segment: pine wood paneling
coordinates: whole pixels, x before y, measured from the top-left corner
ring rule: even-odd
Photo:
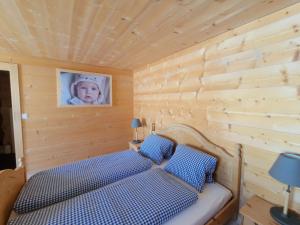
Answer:
[[[120,68],[135,68],[154,61],[224,32],[298,2],[298,0],[278,0],[274,1],[258,0],[170,0],[163,1],[147,0],[106,0],[102,1],[96,0],[33,0],[29,1],[19,0],[1,0],[0,5],[0,53],[5,54],[10,53],[83,63],[95,65],[110,66]],[[262,40],[256,45],[268,40]]]
[[[151,128],[151,123],[155,122],[158,129],[164,128],[172,123],[182,123],[189,124],[195,127],[216,143],[229,149],[236,143],[242,143],[244,157],[242,198],[256,194],[274,203],[282,203],[284,186],[268,175],[268,171],[280,152],[290,151],[295,152],[300,152],[300,68],[299,45],[300,35],[299,31],[300,3],[292,6],[203,42],[197,45],[134,71],[134,116],[145,119],[144,135],[148,134]],[[300,212],[300,192],[297,188],[290,205]]]
[[[24,144],[25,165],[27,170],[27,175],[30,176],[38,171],[53,167],[74,161],[84,159],[106,153],[117,151],[128,148],[128,142],[131,138],[133,130],[129,127],[133,112],[133,89],[132,72],[125,70],[119,70],[111,68],[89,66],[48,60],[43,60],[32,58],[13,57],[9,59],[3,56],[4,59],[19,63],[22,112],[28,113],[30,119],[22,121]],[[113,90],[113,107],[95,107],[61,108],[57,107],[56,84],[56,67],[90,72],[107,73],[112,74]]]

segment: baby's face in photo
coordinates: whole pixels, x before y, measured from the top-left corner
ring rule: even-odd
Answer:
[[[77,97],[80,99],[85,103],[91,104],[95,102],[98,98],[100,94],[100,91],[98,87],[95,83],[86,81],[80,81],[76,86],[77,93]]]

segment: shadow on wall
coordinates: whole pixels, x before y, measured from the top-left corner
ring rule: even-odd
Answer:
[[[16,167],[16,163],[14,151],[13,129],[12,112],[11,98],[10,81],[9,71],[0,71],[0,80],[1,78],[0,85],[0,169],[13,169]]]
[[[4,133],[5,135],[3,128],[3,117],[1,111],[0,112],[0,146],[3,146],[4,142]],[[0,98],[0,108],[2,108],[2,102]]]
[[[5,133],[4,129],[3,128],[3,122],[4,118],[2,114],[2,110],[0,110],[0,166],[0,170],[7,169],[12,169],[16,168],[15,155],[12,151],[11,149],[11,145],[5,145],[4,141]],[[0,109],[2,108],[2,102],[0,98]]]
[[[14,152],[14,145],[13,128],[12,107],[11,96],[10,79],[10,75],[8,71],[2,71],[1,69],[0,74],[0,153],[9,154],[13,154]]]

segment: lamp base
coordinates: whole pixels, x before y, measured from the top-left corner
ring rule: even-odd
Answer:
[[[279,224],[284,225],[300,225],[300,218],[298,214],[293,211],[289,210],[288,209],[288,214],[286,215],[283,214],[283,207],[273,207],[270,209],[270,213],[273,219],[279,223]]]
[[[132,143],[134,144],[138,144],[142,142],[142,140],[133,140]]]

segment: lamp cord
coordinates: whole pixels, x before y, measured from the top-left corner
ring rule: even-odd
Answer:
[[[289,184],[286,191],[285,198],[283,212],[284,215],[287,216],[288,212],[289,196],[291,191],[291,187]]]

